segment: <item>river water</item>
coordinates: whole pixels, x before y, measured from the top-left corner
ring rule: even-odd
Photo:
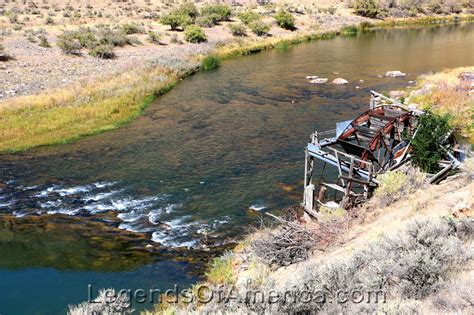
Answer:
[[[369,90],[385,91],[405,87],[420,74],[447,68],[474,64],[474,24],[369,31],[352,36],[312,42],[284,49],[278,49],[227,61],[217,70],[197,74],[181,82],[176,88],[153,103],[140,118],[118,130],[86,138],[70,145],[39,148],[21,154],[0,156],[0,314],[63,314],[70,303],[77,303],[88,298],[88,284],[92,285],[93,298],[102,287],[157,289],[165,290],[176,284],[184,287],[198,280],[208,256],[202,249],[203,243],[220,248],[244,233],[261,216],[257,210],[272,211],[300,202],[302,189],[304,146],[314,130],[333,129],[335,122],[349,119],[368,108]],[[307,74],[330,78],[343,77],[350,83],[343,86],[309,84]],[[400,70],[409,74],[402,78],[382,77],[388,70]],[[135,308],[151,307],[146,303]]]

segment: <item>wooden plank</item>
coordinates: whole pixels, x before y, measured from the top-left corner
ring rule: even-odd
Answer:
[[[339,191],[343,193],[345,193],[345,191],[343,187],[339,185],[335,184],[325,183],[323,183],[321,184],[329,188]]]

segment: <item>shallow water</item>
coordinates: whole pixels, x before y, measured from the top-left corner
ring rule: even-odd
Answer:
[[[1,177],[0,212],[10,217],[3,222],[35,219],[35,226],[42,226],[56,220],[55,239],[73,237],[90,240],[105,234],[96,224],[85,234],[71,231],[85,220],[107,227],[108,240],[84,241],[77,250],[61,252],[48,238],[50,230],[45,228],[42,237],[28,238],[10,223],[5,225],[0,242],[0,313],[11,314],[29,313],[50,314],[63,312],[69,303],[77,303],[87,298],[87,283],[95,287],[140,288],[167,288],[176,283],[186,285],[196,281],[193,264],[185,260],[179,262],[167,257],[164,250],[148,255],[131,247],[143,248],[146,243],[155,247],[198,247],[207,233],[213,242],[224,243],[242,234],[247,226],[258,220],[258,210],[272,211],[300,202],[302,188],[304,147],[313,130],[332,129],[335,122],[351,118],[368,108],[369,89],[381,91],[405,87],[420,74],[445,68],[474,64],[474,23],[437,27],[375,31],[276,50],[224,62],[220,69],[196,75],[185,80],[150,106],[140,118],[118,130],[87,138],[71,145],[35,149],[24,154],[0,156]],[[344,86],[308,84],[307,74],[330,78],[343,77],[351,82]],[[409,74],[403,78],[380,78],[388,70],[400,70]],[[131,234],[117,246],[110,245],[111,235],[121,235],[121,231]],[[133,262],[110,264],[121,260],[125,253]],[[57,218],[73,216],[74,222],[65,223]],[[37,242],[32,250],[28,242]],[[66,259],[74,254],[77,259]]]

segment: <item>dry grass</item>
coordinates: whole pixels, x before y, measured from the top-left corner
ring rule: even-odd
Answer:
[[[18,151],[37,146],[69,142],[83,136],[113,129],[139,115],[146,105],[152,101],[154,97],[171,89],[177,81],[177,75],[169,70],[159,67],[148,66],[147,70],[139,69],[112,76],[100,82],[85,82],[68,89],[60,90],[40,95],[26,96],[13,99],[0,105],[0,151]]]
[[[463,72],[474,72],[474,67],[465,67],[442,71],[438,73],[426,75],[421,77],[418,86],[421,92],[412,92],[409,101],[417,104],[424,108],[431,108],[435,113],[442,114],[448,114],[452,117],[450,122],[454,128],[461,132],[464,136],[468,138],[471,143],[474,143],[474,95],[469,93],[471,87],[469,82],[464,82],[459,79],[459,75]]]

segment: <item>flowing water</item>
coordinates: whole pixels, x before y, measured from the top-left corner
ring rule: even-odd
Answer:
[[[217,70],[198,74],[183,81],[176,88],[153,103],[140,118],[118,130],[86,138],[72,145],[39,148],[22,154],[0,156],[0,314],[63,314],[69,304],[88,299],[88,284],[93,285],[93,295],[102,287],[157,289],[171,288],[175,284],[186,286],[196,281],[206,260],[199,249],[206,240],[214,246],[222,246],[245,233],[246,228],[259,218],[258,210],[276,210],[300,202],[302,189],[304,146],[314,130],[333,129],[335,122],[349,119],[368,108],[369,89],[383,91],[405,87],[420,74],[445,68],[474,64],[474,23],[423,28],[381,30],[300,45],[227,61]],[[307,74],[333,79],[340,76],[350,81],[344,86],[309,84]],[[388,70],[400,70],[409,74],[401,79],[380,77]],[[136,308],[151,307],[147,303]]]

